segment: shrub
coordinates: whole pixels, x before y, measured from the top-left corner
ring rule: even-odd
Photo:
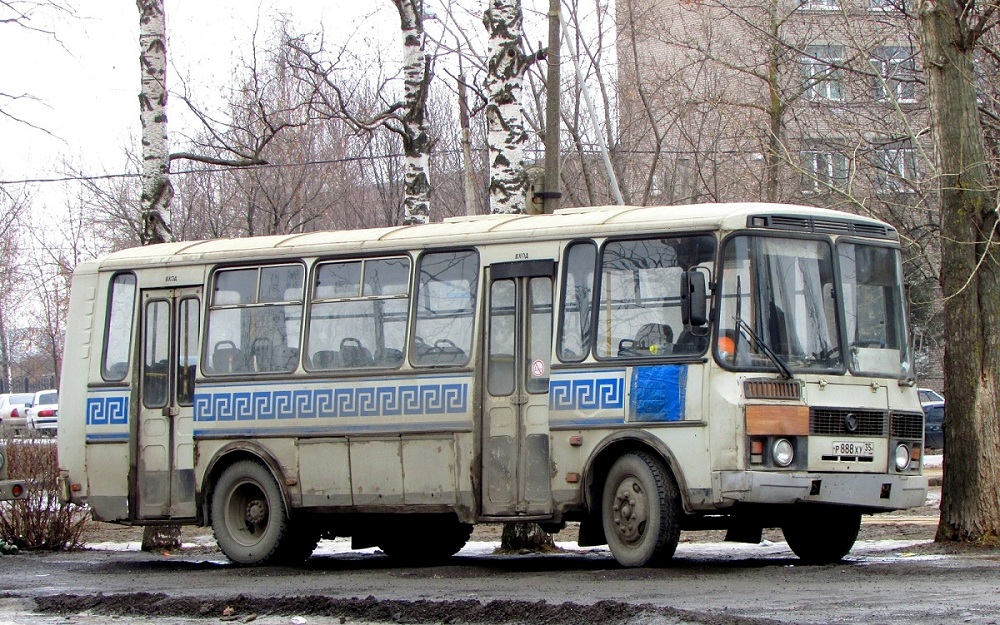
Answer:
[[[26,499],[0,503],[0,541],[26,550],[64,550],[77,549],[83,546],[82,535],[89,521],[89,516],[85,510],[76,504],[60,502],[58,480],[59,473],[55,438],[10,438],[5,442],[8,456],[8,477],[25,481],[28,493]]]

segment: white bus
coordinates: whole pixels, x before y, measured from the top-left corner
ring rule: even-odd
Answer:
[[[581,546],[606,544],[621,565],[638,566],[671,558],[682,530],[719,528],[732,540],[759,541],[763,528],[781,528],[792,550],[807,562],[837,561],[852,549],[863,514],[923,505],[928,487],[921,466],[923,423],[908,343],[898,232],[884,222],[825,209],[757,203],[656,207],[603,207],[561,210],[544,216],[503,215],[452,219],[429,225],[173,243],[126,250],[80,265],[74,274],[62,382],[58,445],[64,498],[89,506],[94,518],[121,524],[211,524],[222,551],[237,564],[302,561],[323,537],[351,537],[354,548],[378,546],[391,557],[426,563],[461,550],[475,523],[533,521],[552,531],[578,521]]]

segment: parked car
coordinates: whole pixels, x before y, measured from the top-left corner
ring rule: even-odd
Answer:
[[[923,404],[923,408],[925,416],[925,436],[924,447],[932,449],[943,449],[943,431],[945,416],[945,401],[935,401]]]
[[[58,409],[58,391],[53,389],[36,392],[26,409],[26,423],[28,431],[43,432],[54,436],[57,429]]]
[[[919,400],[922,405],[933,402],[942,402],[946,399],[938,392],[928,388],[919,388],[918,391]]]
[[[0,394],[0,425],[6,433],[17,434],[26,428],[26,405],[31,402],[34,396],[32,393]]]

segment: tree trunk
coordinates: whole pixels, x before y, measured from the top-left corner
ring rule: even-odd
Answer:
[[[166,79],[167,56],[164,0],[137,0],[140,20],[140,50],[141,90],[139,96],[143,160],[141,206],[142,244],[162,243],[170,239],[170,231],[164,216],[168,211],[173,192],[168,176],[169,166],[166,107],[167,98]]]
[[[504,524],[500,549],[504,551],[549,551],[555,549],[553,537],[536,523],[509,522]]]
[[[141,550],[150,552],[155,551],[171,551],[178,550],[182,544],[180,539],[181,529],[180,525],[156,525],[158,526],[146,525],[143,530],[143,536],[141,546]]]
[[[520,0],[490,0],[489,7],[484,13],[484,23],[489,34],[489,54],[485,89],[488,99],[486,110],[490,176],[490,213],[525,213],[525,198],[528,186],[524,165],[524,145],[527,139],[522,104],[523,71],[525,63],[521,50],[522,32],[522,16]]]
[[[142,132],[142,154],[143,160],[141,206],[142,229],[141,238],[142,245],[167,242],[171,235],[164,217],[168,210],[173,193],[168,175],[169,169],[166,106],[167,99],[166,80],[166,32],[164,0],[137,0],[140,22],[140,51],[141,89],[139,97]],[[179,549],[180,545],[180,526],[145,526],[143,534],[142,549],[146,551]]]
[[[404,90],[403,143],[405,164],[404,169],[404,224],[421,224],[429,222],[429,160],[430,142],[426,122],[426,103],[431,75],[429,59],[425,51],[425,33],[423,29],[423,0],[393,0],[400,17],[404,49]]]
[[[994,256],[997,221],[995,193],[985,163],[984,135],[977,108],[973,66],[979,31],[979,13],[953,0],[924,0],[920,6],[921,34],[932,129],[936,143],[940,182],[942,263],[941,272],[947,340],[944,363],[947,416],[941,513],[936,540],[977,541],[1000,537],[1000,423],[997,416],[1000,405],[1000,352],[994,348],[1000,341],[1000,265]]]

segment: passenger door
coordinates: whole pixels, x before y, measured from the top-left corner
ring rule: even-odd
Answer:
[[[489,269],[486,324],[483,446],[482,455],[483,515],[487,517],[547,517],[552,511],[548,409],[549,373],[551,350],[554,260],[494,264]]]
[[[189,288],[144,290],[142,296],[142,336],[140,365],[138,425],[135,470],[136,515],[141,519],[188,519],[196,516],[193,431],[194,384],[198,361],[201,314],[201,288]]]

